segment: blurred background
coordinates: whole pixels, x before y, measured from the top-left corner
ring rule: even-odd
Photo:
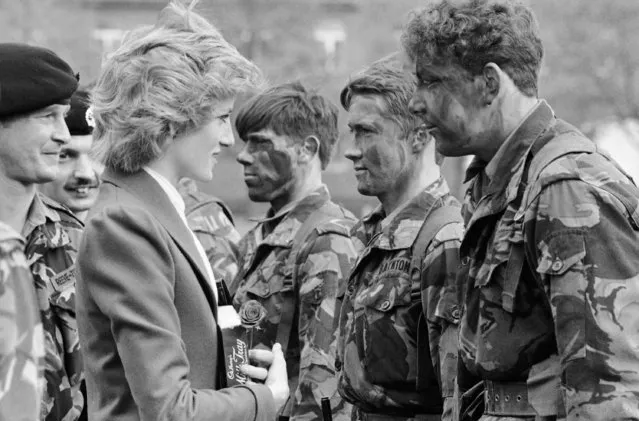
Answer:
[[[638,180],[639,172],[639,0],[527,0],[538,16],[545,49],[545,60],[541,75],[540,95],[547,99],[559,117],[566,119],[592,137]],[[351,74],[371,62],[396,50],[403,25],[410,10],[426,4],[426,0],[201,0],[197,9],[217,25],[229,41],[261,67],[272,83],[299,80],[323,93],[339,104],[339,93]],[[81,74],[81,84],[88,84],[97,77],[103,57],[118,46],[123,34],[141,24],[151,24],[167,0],[0,0],[0,42],[25,42],[50,47],[71,64]],[[225,151],[215,171],[215,181],[200,188],[223,199],[235,214],[240,232],[244,233],[250,224],[248,218],[263,215],[268,205],[250,203],[235,156],[241,147],[239,140],[234,148]],[[350,141],[344,112],[340,123],[341,137],[338,149],[324,176],[334,198],[359,216],[376,206],[376,200],[362,197],[357,193],[350,163],[342,156]],[[463,193],[463,175],[468,159],[445,159],[444,170],[452,190],[459,198]]]

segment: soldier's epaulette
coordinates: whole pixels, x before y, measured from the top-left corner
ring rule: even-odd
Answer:
[[[332,219],[321,224],[314,229],[320,235],[335,234],[343,236],[350,237],[351,228],[354,224],[354,222],[349,220],[339,219]]]
[[[67,207],[40,193],[40,198],[45,206],[54,211],[59,215],[61,221],[66,225],[70,225],[76,228],[82,229],[84,226],[83,222]]]

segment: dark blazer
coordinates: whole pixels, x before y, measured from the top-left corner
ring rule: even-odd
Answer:
[[[144,171],[128,175],[106,171],[97,202],[88,216],[77,259],[77,317],[86,375],[89,417],[90,421],[141,420],[147,421],[174,420],[240,421],[273,420],[276,414],[271,391],[264,384],[221,389],[225,385],[224,359],[219,328],[216,321],[217,309],[213,293],[207,281],[204,268],[191,235],[167,196],[158,183]]]

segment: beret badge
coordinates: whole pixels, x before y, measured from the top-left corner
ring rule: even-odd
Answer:
[[[85,120],[87,125],[92,128],[95,128],[95,122],[93,113],[93,109],[91,106],[87,108],[85,115]]]

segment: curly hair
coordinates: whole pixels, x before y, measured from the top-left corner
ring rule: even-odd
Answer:
[[[349,111],[354,95],[377,95],[381,97],[386,105],[386,116],[397,124],[401,129],[402,138],[407,138],[422,122],[410,111],[409,104],[416,87],[416,80],[402,70],[399,54],[395,53],[373,63],[363,70],[352,76],[340,95],[340,101],[345,110]]]
[[[543,48],[536,19],[530,8],[515,0],[440,0],[411,13],[401,36],[401,45],[412,60],[425,60],[441,66],[458,66],[474,76],[480,74],[485,65],[492,62],[498,65],[509,76],[520,91],[527,96],[537,96],[538,76],[543,56]]]
[[[262,81],[259,69],[227,42],[213,25],[192,10],[197,0],[187,7],[175,1],[161,11],[157,24],[139,28],[127,34],[122,44],[105,62],[92,93],[93,114],[95,121],[93,155],[108,168],[128,173],[135,172],[162,156],[168,144],[178,137],[211,121],[215,107],[222,101],[237,96],[240,92],[260,85]]]
[[[239,110],[235,123],[240,138],[246,140],[248,135],[262,130],[269,129],[279,136],[287,136],[294,140],[302,140],[309,136],[313,135],[317,137],[320,143],[319,153],[322,169],[326,168],[330,162],[334,148],[339,137],[338,122],[339,109],[330,100],[314,91],[306,89],[299,81],[275,86],[249,99]]]

